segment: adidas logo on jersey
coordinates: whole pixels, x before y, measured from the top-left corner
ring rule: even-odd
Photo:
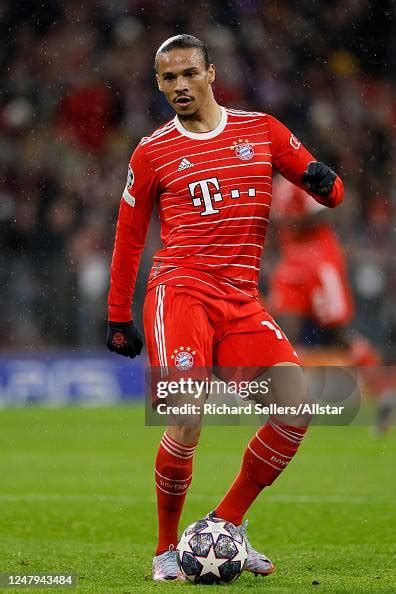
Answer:
[[[184,170],[193,166],[193,164],[188,160],[189,159],[183,158],[180,163],[178,167],[178,171],[180,171]]]

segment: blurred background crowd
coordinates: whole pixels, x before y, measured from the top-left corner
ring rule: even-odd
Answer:
[[[285,123],[320,159],[332,165],[345,181],[346,199],[334,218],[346,251],[357,304],[356,326],[387,352],[387,360],[396,357],[395,269],[396,171],[395,141],[396,105],[395,80],[396,28],[392,13],[393,2],[358,0],[311,1],[207,0],[196,4],[182,0],[81,0],[12,2],[0,0],[0,79],[0,212],[1,288],[0,349],[32,349],[61,346],[102,346],[104,342],[108,273],[120,196],[125,186],[128,160],[139,139],[172,116],[154,81],[153,58],[158,45],[168,37],[182,31],[202,38],[209,45],[212,61],[217,65],[216,97],[221,104],[242,109],[268,111]],[[159,248],[157,222],[153,222],[142,262],[136,312],[138,318],[152,251]],[[268,263],[274,257],[270,251],[266,254]]]

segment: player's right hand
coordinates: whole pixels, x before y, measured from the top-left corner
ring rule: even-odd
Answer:
[[[143,345],[142,337],[141,336],[133,321],[125,322],[113,322],[109,321],[107,330],[106,345],[109,350],[116,353],[127,357],[134,358],[141,353]]]

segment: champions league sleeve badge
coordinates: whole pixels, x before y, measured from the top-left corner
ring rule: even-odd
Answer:
[[[128,165],[128,170],[126,187],[128,190],[132,187],[134,180],[134,176],[133,171],[131,165]]]
[[[128,169],[127,180],[125,188],[122,196],[127,203],[131,206],[135,206],[135,199],[129,192],[134,182],[134,176],[133,171],[130,164],[129,164]]]

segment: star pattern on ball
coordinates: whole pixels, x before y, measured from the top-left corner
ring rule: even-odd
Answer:
[[[238,552],[237,553],[232,559],[233,563],[238,561],[242,564],[241,565],[242,568],[246,560],[247,554],[247,549],[244,540],[243,544],[238,544],[237,548]]]
[[[224,535],[230,537],[230,533],[225,527],[226,522],[224,521],[216,522],[206,519],[207,527],[199,531],[199,534],[211,533],[214,537],[215,533],[218,536],[214,542],[216,544],[218,537],[223,534]]]
[[[227,559],[217,558],[212,545],[206,557],[195,556],[196,560],[200,562],[203,567],[201,571],[200,576],[210,573],[214,573],[213,574],[220,578],[219,567],[226,563],[230,561]]]

